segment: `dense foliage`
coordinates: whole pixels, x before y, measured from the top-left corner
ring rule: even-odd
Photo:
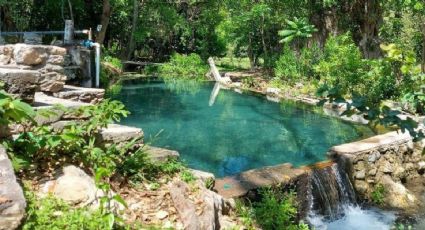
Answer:
[[[200,56],[194,53],[189,55],[182,55],[177,53],[173,54],[169,62],[159,67],[158,72],[160,75],[166,78],[175,78],[192,79],[196,79],[203,78],[207,74],[208,70],[207,66],[203,61]]]
[[[309,229],[308,225],[301,223],[297,223],[297,212],[298,212],[296,199],[296,195],[293,193],[284,193],[278,188],[265,188],[260,191],[261,200],[255,203],[239,201],[236,204],[236,212],[241,218],[244,224],[250,228],[248,229],[255,229],[256,224],[262,228],[260,229],[269,230],[277,229],[300,230],[307,230]]]

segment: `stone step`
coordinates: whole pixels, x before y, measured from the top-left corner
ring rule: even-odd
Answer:
[[[244,196],[250,191],[275,185],[288,185],[295,182],[303,175],[308,171],[303,169],[297,168],[293,168],[291,164],[282,164],[280,165],[260,168],[258,169],[249,170],[233,176],[229,176],[215,181],[215,185],[214,189],[217,193],[226,198],[239,198]]]
[[[87,88],[68,85],[65,85],[63,89],[59,92],[53,94],[53,96],[58,97],[56,98],[68,99],[70,100],[94,104],[100,102],[103,98],[105,93],[105,89],[93,88]]]
[[[61,105],[67,108],[78,108],[84,106],[90,106],[91,104],[83,102],[79,102],[66,99],[59,98],[47,95],[47,94],[41,92],[37,92],[36,94],[35,92],[35,98],[33,106],[36,109],[44,109],[53,107],[55,105]]]
[[[142,130],[143,129],[133,127],[116,124],[111,124],[106,128],[102,129],[100,136],[100,140],[103,142],[108,143],[114,143],[118,144],[124,142],[130,141],[134,139],[135,138],[143,138],[144,134]]]

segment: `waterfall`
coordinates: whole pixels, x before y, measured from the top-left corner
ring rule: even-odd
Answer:
[[[356,204],[356,195],[347,173],[336,163],[333,163],[322,168],[313,168],[310,180],[310,186],[311,190],[309,199],[311,211],[315,213],[323,216],[330,220],[335,220],[339,218],[343,215],[344,207],[350,204]]]
[[[341,165],[333,163],[319,165],[318,167],[313,167],[309,180],[308,203],[308,215],[307,220],[316,230],[346,230],[369,229],[385,230],[390,229],[395,219],[395,214],[388,212],[384,212],[375,208],[370,208],[366,209],[360,206],[357,202],[356,194],[348,175]]]

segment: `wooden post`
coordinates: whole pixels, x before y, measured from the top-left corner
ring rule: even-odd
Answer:
[[[74,22],[71,20],[67,20],[65,21],[64,38],[64,43],[65,45],[69,45],[73,44],[74,32]]]

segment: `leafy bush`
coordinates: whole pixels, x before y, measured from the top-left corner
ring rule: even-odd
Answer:
[[[124,67],[123,66],[120,59],[117,58],[113,56],[107,55],[105,55],[104,54],[102,62],[106,62],[110,64],[114,67],[120,70]]]
[[[0,90],[0,125],[7,125],[14,122],[22,122],[26,120],[29,121],[33,121],[33,117],[35,116],[35,113],[31,106],[17,99],[15,99],[3,90]],[[0,87],[4,87],[1,83]]]
[[[325,46],[323,57],[315,67],[315,72],[319,75],[321,82],[331,87],[338,87],[341,92],[351,92],[358,87],[359,83],[363,82],[366,72],[364,63],[362,59],[361,52],[352,40],[350,35],[348,34],[338,36],[329,38]]]
[[[171,58],[169,62],[159,67],[159,72],[162,77],[166,78],[175,77],[189,79],[199,79],[203,78],[208,71],[208,67],[204,62],[199,55],[195,54],[185,55],[175,53]]]
[[[23,230],[36,229],[68,229],[72,230],[89,229],[111,229],[110,223],[105,219],[100,210],[93,211],[86,208],[75,208],[58,199],[51,197],[39,198],[32,192],[26,191],[25,193],[28,205],[27,210],[27,217],[22,227]]]
[[[240,201],[236,201],[236,212],[242,220],[243,224],[250,229],[255,229],[255,223],[259,225],[261,229],[270,230],[278,229],[301,230],[308,230],[309,226],[301,222],[296,224],[297,210],[296,197],[294,193],[287,194],[276,188],[267,188],[260,191],[261,200],[252,204],[250,203],[247,205]]]
[[[294,83],[301,81],[313,80],[317,77],[313,67],[315,65],[320,61],[322,57],[322,53],[316,45],[310,48],[307,47],[302,49],[298,58],[295,53],[288,47],[285,48],[283,53],[278,60],[275,65],[275,76],[279,79],[286,81],[293,84]]]
[[[285,195],[281,192],[268,188],[270,189],[265,189],[260,192],[262,198],[260,202],[254,203],[254,213],[256,220],[261,227],[266,230],[279,229],[308,229],[308,226],[304,224],[296,224],[295,220],[297,213],[297,208],[295,199],[295,195],[292,193]]]
[[[296,81],[302,78],[303,77],[300,72],[298,66],[298,62],[297,57],[296,57],[294,52],[287,47],[284,50],[278,61],[276,62],[275,73],[276,77],[291,82]]]
[[[379,205],[380,205],[384,202],[385,194],[386,191],[384,186],[382,184],[377,184],[371,194],[371,198],[373,202]]]
[[[46,170],[44,163],[54,165],[59,162],[65,163],[66,162],[84,166],[94,171],[98,168],[102,167],[110,169],[115,172],[116,168],[120,170],[124,173],[131,173],[129,169],[137,170],[136,164],[130,163],[136,161],[143,161],[145,155],[141,149],[133,149],[137,140],[126,144],[103,146],[99,145],[98,139],[100,131],[110,123],[119,121],[122,116],[127,116],[128,112],[125,109],[123,104],[117,101],[104,100],[99,105],[83,107],[75,110],[65,111],[70,116],[83,118],[76,122],[70,122],[64,126],[60,131],[47,126],[37,126],[28,131],[21,134],[14,140],[6,140],[3,144],[8,148],[14,162],[21,163],[14,165],[20,168],[32,165],[28,170],[37,167],[41,167]],[[141,163],[139,167],[144,166]]]

